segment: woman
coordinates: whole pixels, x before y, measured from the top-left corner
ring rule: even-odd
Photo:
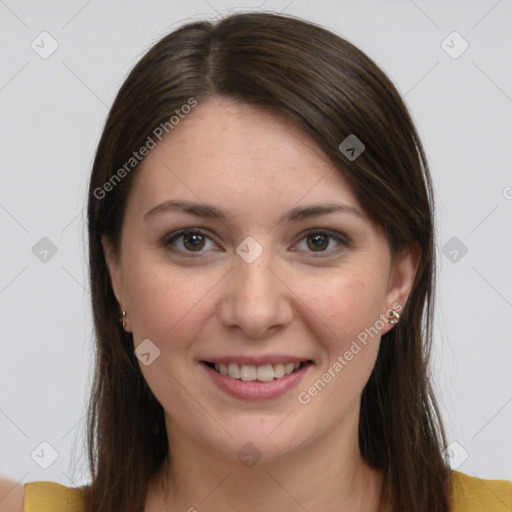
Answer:
[[[347,41],[315,25],[288,16],[252,13],[229,16],[217,23],[197,22],[180,28],[157,43],[132,70],[113,104],[97,151],[90,183],[88,213],[91,289],[97,344],[97,364],[89,412],[89,451],[92,485],[75,490],[43,481],[25,484],[24,511],[82,510],[88,512],[278,510],[391,512],[506,511],[512,507],[512,481],[478,479],[450,469],[443,456],[447,443],[428,375],[434,291],[433,201],[428,165],[415,128],[397,90],[374,62]]]

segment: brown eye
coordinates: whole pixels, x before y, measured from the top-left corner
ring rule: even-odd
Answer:
[[[196,253],[200,254],[207,251],[204,250],[208,240],[212,241],[209,236],[198,230],[185,230],[163,240],[163,246],[177,252],[185,253]]]
[[[314,257],[318,257],[329,256],[341,251],[344,247],[348,247],[349,245],[348,239],[340,234],[326,229],[318,229],[307,232],[301,240],[307,240],[305,252],[314,253],[319,253],[317,254],[313,254]],[[326,250],[334,239],[338,245],[333,249]]]
[[[312,242],[308,243],[308,247],[313,249],[316,250],[316,249],[323,250],[328,247],[329,243],[328,235],[321,234],[318,234],[310,236],[306,237]]]
[[[194,251],[196,250],[200,250],[204,247],[205,241],[203,235],[196,233],[187,233],[183,235],[183,244],[186,249]]]

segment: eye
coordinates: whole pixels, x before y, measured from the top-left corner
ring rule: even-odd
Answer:
[[[305,233],[300,240],[306,240],[307,249],[298,249],[319,254],[313,254],[314,257],[324,257],[338,252],[344,248],[349,246],[349,242],[345,237],[338,233],[327,229],[314,229]],[[214,248],[216,245],[212,239],[202,231],[197,229],[186,229],[164,238],[163,246],[173,251],[184,253],[188,255],[195,253],[199,255],[207,251],[203,250],[207,245],[208,240],[212,243]],[[326,250],[333,239],[339,244],[337,248]],[[294,247],[293,251],[297,250]]]
[[[187,229],[189,230],[184,230],[164,240],[163,245],[172,250],[176,249],[177,252],[194,253],[202,253],[206,244],[206,240],[212,241],[211,238],[201,231],[196,229]],[[180,244],[182,248],[175,247]],[[181,243],[177,242],[181,239]]]
[[[349,246],[348,240],[342,235],[330,230],[324,229],[314,229],[306,232],[301,240],[307,240],[306,244],[307,248],[306,252],[320,253],[322,254],[314,254],[314,257],[322,257],[331,255],[340,251],[345,247]],[[330,244],[330,240],[336,240],[338,243],[338,247],[330,250],[325,250]],[[311,252],[307,250],[311,248]]]

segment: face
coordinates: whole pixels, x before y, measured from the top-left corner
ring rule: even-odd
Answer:
[[[385,319],[393,305],[399,312],[409,296],[418,260],[409,252],[393,264],[385,235],[368,219],[345,180],[309,138],[287,121],[257,109],[220,98],[200,104],[149,153],[137,171],[127,205],[122,232],[120,258],[116,258],[105,238],[103,242],[115,294],[127,315],[125,329],[133,334],[134,348],[141,347],[140,371],[165,411],[170,443],[185,439],[234,461],[243,445],[251,441],[261,456],[268,460],[311,447],[323,439],[357,429],[360,396],[375,364],[381,336],[394,326]],[[335,204],[343,208],[313,216],[296,209]],[[197,203],[200,208],[189,211],[163,204],[170,201]],[[232,363],[226,377],[204,363]],[[280,377],[295,362],[309,362],[290,374]],[[237,368],[243,375],[236,379]]]

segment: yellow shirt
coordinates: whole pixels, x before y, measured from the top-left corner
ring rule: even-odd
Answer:
[[[482,479],[453,471],[453,481],[451,495],[452,512],[512,512],[512,481]],[[25,501],[24,512],[82,512],[83,503],[82,494],[74,488],[70,488],[53,482],[39,481],[25,484]]]

